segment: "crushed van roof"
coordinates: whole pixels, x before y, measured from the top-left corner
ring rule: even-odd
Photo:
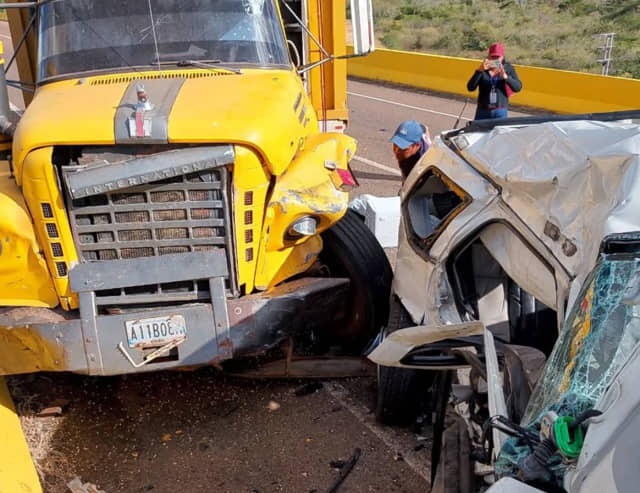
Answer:
[[[603,121],[590,117],[544,121],[534,118],[505,120],[503,124],[494,123],[493,128],[472,123],[464,129],[443,135],[443,139],[454,143],[461,155],[477,170],[501,189],[502,198],[545,243],[570,271],[579,272],[582,266],[591,267],[595,261],[602,238],[608,234],[640,230],[640,172],[640,112],[619,114],[618,119],[607,114]]]

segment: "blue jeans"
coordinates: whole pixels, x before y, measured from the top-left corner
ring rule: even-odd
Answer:
[[[489,119],[498,118],[507,118],[507,108],[502,107],[502,108],[489,109],[477,108],[475,116],[475,120]]]

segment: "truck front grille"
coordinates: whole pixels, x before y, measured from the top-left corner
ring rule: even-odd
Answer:
[[[70,219],[78,253],[83,262],[95,262],[156,256],[168,254],[184,254],[221,248],[226,249],[230,272],[234,272],[231,256],[233,251],[229,201],[227,189],[229,171],[226,166],[187,174],[115,191],[71,200]],[[162,301],[167,299],[188,300],[208,297],[208,284],[203,279],[190,282],[162,284],[145,284],[131,288],[96,292],[97,298],[104,298],[100,304],[139,303]],[[226,279],[227,289],[234,291],[232,275],[230,279]]]

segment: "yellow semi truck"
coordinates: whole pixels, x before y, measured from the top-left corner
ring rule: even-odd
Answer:
[[[357,146],[354,140],[338,131],[346,125],[345,6],[343,1],[210,0],[116,1],[60,0],[33,2],[28,10],[7,8],[22,87],[34,90],[25,97],[26,109],[15,125],[7,114],[6,132],[14,140],[0,187],[2,247],[0,277],[0,374],[42,371],[69,371],[94,375],[118,374],[220,363],[281,346],[320,349],[336,344],[359,348],[385,323],[390,272],[386,257],[362,222],[348,210],[348,191],[357,184],[348,166]],[[368,2],[354,2],[352,8],[359,54],[371,50],[371,10]]]
[[[347,121],[345,28],[347,9],[344,0],[43,0],[5,5],[18,68],[25,112],[14,112],[4,94],[0,99],[0,128],[6,140],[0,178],[0,375],[63,370],[95,376],[213,365],[259,355],[288,358],[299,353],[316,355],[337,345],[350,352],[359,351],[386,321],[392,269],[374,236],[348,207],[349,190],[358,185],[348,165],[356,150],[355,140],[341,133]],[[359,0],[350,3],[355,56],[373,50],[371,1]]]

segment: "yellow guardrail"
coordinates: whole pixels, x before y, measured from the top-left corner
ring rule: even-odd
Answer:
[[[1,376],[0,379],[0,493],[43,493],[22,429],[21,424],[5,381]]]
[[[513,63],[523,84],[522,91],[512,96],[511,104],[547,110],[559,113],[585,113],[640,109],[640,80],[630,79],[520,65]],[[450,57],[384,49],[380,49],[366,56],[348,59],[348,75],[364,79],[402,84],[416,88],[465,96],[475,99],[478,92],[468,92],[465,85],[481,60]]]

